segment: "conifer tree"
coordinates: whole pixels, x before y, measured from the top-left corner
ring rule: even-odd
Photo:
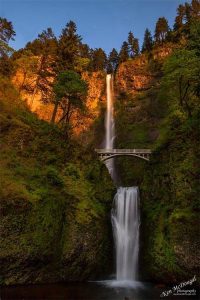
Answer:
[[[134,41],[134,36],[132,32],[130,31],[128,34],[128,43],[129,51],[129,55],[132,59],[134,56],[134,51],[133,47]]]
[[[53,102],[54,108],[51,120],[52,124],[55,122],[58,109],[59,107],[62,111],[62,115],[58,123],[63,123],[66,133],[67,137],[70,129],[70,124],[73,114],[78,110],[85,110],[85,101],[87,94],[87,85],[85,81],[81,79],[81,76],[74,71],[68,70],[69,71],[62,72],[58,75],[56,80],[53,86],[54,98]]]
[[[108,64],[110,64],[112,68],[113,71],[115,72],[119,63],[119,55],[116,49],[114,48],[113,48],[108,57]]]
[[[14,40],[14,37],[16,34],[13,27],[12,22],[9,21],[5,18],[1,18],[0,16],[0,73],[6,76],[10,76],[12,72],[13,68],[13,66],[10,56],[13,52],[13,50],[8,44],[10,40]]]
[[[129,58],[129,47],[127,42],[125,41],[124,41],[121,47],[121,49],[119,55],[119,61],[120,63],[128,60]]]
[[[184,5],[179,5],[178,9],[177,10],[177,15],[175,19],[174,29],[176,32],[176,37],[181,37],[182,34],[188,36],[190,32],[190,27],[191,23],[195,20],[200,20],[200,0],[192,0],[191,4],[186,2]]]
[[[112,65],[108,60],[106,70],[107,74],[111,74],[116,70],[114,70]]]
[[[185,14],[185,6],[183,5],[179,5],[178,9],[177,10],[177,15],[175,19],[174,28],[175,32],[176,31],[182,28],[183,26]]]
[[[155,33],[155,39],[157,43],[163,43],[166,38],[167,35],[169,31],[169,27],[167,19],[164,17],[160,17],[162,18],[159,18],[156,24]]]
[[[140,51],[139,45],[139,41],[136,37],[134,40],[133,48],[135,52],[136,57],[138,55]]]
[[[139,54],[139,44],[138,39],[136,39],[131,31],[130,31],[128,35],[128,39],[129,53],[130,57],[132,58],[137,55]]]
[[[91,59],[91,64],[90,68],[94,71],[96,71],[105,70],[106,68],[107,62],[107,58],[106,54],[102,48],[97,48],[91,51],[91,53],[92,61]]]
[[[86,58],[91,59],[91,50],[87,44],[82,44],[81,42],[80,46],[80,50],[79,48],[80,54],[80,56]]]
[[[200,19],[200,0],[192,0],[191,4],[191,8],[192,12],[191,12],[193,17],[199,19]]]
[[[7,45],[10,40],[14,40],[14,37],[16,34],[13,27],[12,22],[9,21],[5,18],[1,18],[0,16],[0,41],[6,43]]]
[[[69,21],[71,22],[67,23],[65,28],[63,29],[58,42],[58,51],[59,71],[69,69],[73,70],[75,66],[75,60],[78,55],[79,55],[79,51],[82,38],[77,34],[77,29],[76,25],[73,21]]]
[[[46,30],[43,30],[41,34],[38,34],[38,38],[31,42],[26,45],[25,52],[28,51],[34,55],[38,57],[37,71],[35,75],[35,81],[33,85],[32,97],[30,105],[32,105],[36,94],[39,90],[41,94],[43,102],[48,102],[49,97],[50,98],[53,80],[58,72],[58,68],[57,63],[58,58],[57,54],[58,50],[58,43],[56,38],[51,28],[47,28]],[[22,55],[23,57],[23,52]]]
[[[145,30],[143,45],[142,48],[142,52],[147,51],[151,51],[153,46],[153,41],[151,33],[148,28]]]
[[[30,94],[32,94],[37,76],[38,64],[38,59],[33,54],[30,50],[24,50],[22,54],[19,58],[15,60],[14,65],[15,69],[20,72],[20,78],[21,76],[20,85],[18,85],[19,91],[20,92],[25,91]]]
[[[188,3],[186,1],[185,6],[185,22],[188,23],[188,27],[190,22],[191,21],[192,15],[192,6]]]

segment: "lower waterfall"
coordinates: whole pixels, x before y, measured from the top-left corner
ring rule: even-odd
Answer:
[[[114,202],[112,211],[111,215],[116,251],[116,277],[117,281],[134,281],[138,279],[138,265],[139,243],[139,228],[140,224],[139,201],[139,192],[138,187],[119,187],[114,198]]]

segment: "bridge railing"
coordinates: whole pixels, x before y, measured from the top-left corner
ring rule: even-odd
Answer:
[[[113,153],[111,154],[124,153],[142,153],[151,154],[151,150],[149,149],[95,149],[96,152],[100,154],[106,154]]]

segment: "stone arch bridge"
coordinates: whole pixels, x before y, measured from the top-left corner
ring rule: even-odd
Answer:
[[[113,158],[119,156],[131,156],[136,157],[149,161],[150,157],[150,154],[153,152],[149,149],[95,149],[96,153],[97,152],[100,159],[103,162],[111,158]]]

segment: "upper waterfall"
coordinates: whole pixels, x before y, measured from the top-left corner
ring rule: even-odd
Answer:
[[[107,74],[106,81],[106,90],[107,102],[106,119],[105,128],[106,126],[105,148],[108,149],[113,149],[115,133],[114,113],[113,102],[113,87],[112,76],[111,74]]]
[[[111,74],[107,74],[106,81],[106,87],[107,105],[105,123],[105,140],[104,145],[105,149],[113,149],[114,145],[115,131],[114,112],[113,97],[113,81],[112,76]],[[116,182],[115,177],[116,177],[114,165],[114,159],[112,158],[105,162],[105,163],[114,182],[115,180]]]

